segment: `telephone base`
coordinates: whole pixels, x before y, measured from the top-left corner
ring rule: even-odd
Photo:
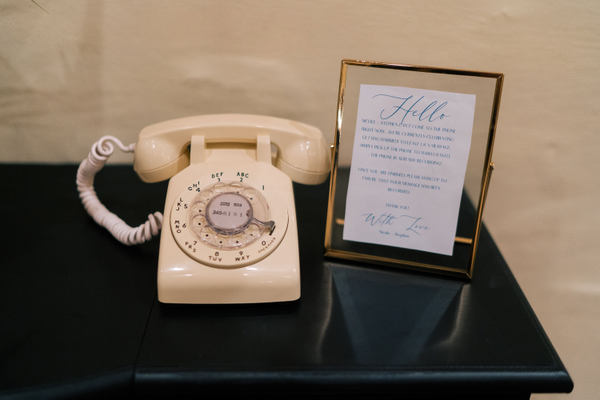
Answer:
[[[233,304],[295,301],[300,298],[300,270],[297,225],[292,183],[289,177],[269,163],[255,161],[242,150],[213,151],[211,159],[204,163],[192,165],[171,179],[167,195],[158,265],[158,300],[163,303],[196,304]],[[255,220],[244,207],[251,203],[254,216],[260,220],[259,211],[262,196],[270,211],[254,229],[244,228],[241,241],[248,240],[245,244],[234,244],[237,233],[230,237],[215,235],[210,224],[222,224],[240,221],[244,224],[256,224]],[[243,173],[238,165],[243,165]]]

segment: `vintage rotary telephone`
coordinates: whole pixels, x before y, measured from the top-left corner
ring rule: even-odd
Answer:
[[[141,131],[137,145],[124,146],[114,137],[105,137],[95,144],[88,158],[82,162],[78,172],[77,183],[84,206],[98,223],[106,227],[117,239],[129,245],[147,241],[162,228],[158,266],[158,300],[164,303],[210,304],[223,303],[253,303],[291,301],[300,298],[300,280],[297,226],[292,181],[307,184],[320,184],[328,178],[330,167],[330,148],[317,128],[294,121],[254,115],[224,114],[189,117],[167,121],[146,127]],[[101,169],[114,150],[113,142],[124,151],[134,152],[134,169],[144,182],[159,182],[170,178],[163,217],[159,212],[149,216],[149,221],[137,228],[132,228],[105,208],[98,199],[93,188],[94,175]]]

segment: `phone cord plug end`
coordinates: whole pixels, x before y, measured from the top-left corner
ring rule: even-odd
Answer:
[[[81,163],[78,169],[76,182],[79,195],[88,214],[100,225],[104,227],[118,240],[124,244],[129,245],[144,243],[157,235],[162,227],[163,215],[159,212],[148,215],[148,221],[137,227],[131,227],[116,215],[111,212],[100,202],[94,188],[94,177],[104,166],[114,151],[114,143],[124,152],[133,152],[135,148],[135,142],[126,147],[117,137],[105,136],[93,145],[88,157]]]

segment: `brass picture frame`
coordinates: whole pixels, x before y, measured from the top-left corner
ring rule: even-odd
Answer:
[[[504,74],[497,73],[460,70],[390,63],[343,59],[341,65],[335,139],[332,150],[332,165],[325,242],[325,256],[329,257],[437,273],[470,279],[472,277],[482,221],[483,210],[494,166],[492,159]],[[349,240],[343,240],[344,220],[352,159],[352,152],[357,124],[358,102],[361,85],[378,85],[382,87],[400,87],[420,90],[472,95],[476,97],[474,109],[473,127],[456,227],[456,233],[451,254],[441,254],[408,248]]]

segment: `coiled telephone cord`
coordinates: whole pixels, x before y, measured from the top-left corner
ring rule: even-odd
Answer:
[[[132,153],[135,148],[135,142],[126,147],[117,137],[105,136],[93,145],[88,157],[81,163],[78,169],[76,182],[80,197],[87,212],[98,224],[104,227],[118,240],[126,245],[141,244],[157,235],[162,227],[163,217],[162,213],[156,212],[148,216],[148,221],[138,227],[131,227],[120,218],[111,212],[100,202],[94,188],[94,177],[104,166],[114,151],[114,143],[124,152]]]

